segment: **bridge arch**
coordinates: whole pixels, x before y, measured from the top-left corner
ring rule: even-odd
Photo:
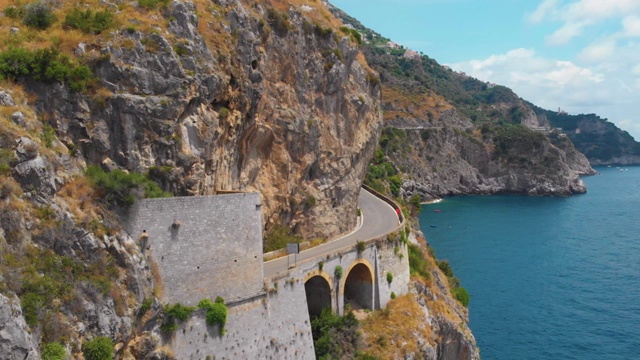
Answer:
[[[333,282],[330,276],[325,271],[315,271],[306,275],[304,280],[305,292],[307,301],[308,311],[311,318],[319,316],[324,308],[327,307],[332,308],[332,293],[333,288],[332,284]]]
[[[340,293],[343,294],[343,305],[351,304],[356,307],[374,310],[374,295],[375,273],[374,268],[367,259],[360,258],[353,262],[346,271],[346,276],[341,284]]]

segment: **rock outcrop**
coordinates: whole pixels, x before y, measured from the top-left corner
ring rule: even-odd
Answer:
[[[363,33],[363,37],[370,40],[363,48],[370,65],[380,73],[383,94],[382,103],[387,131],[382,144],[386,156],[404,178],[403,195],[407,197],[418,194],[424,201],[447,195],[512,193],[534,195],[570,195],[587,191],[579,176],[594,173],[585,157],[574,148],[566,134],[555,129],[550,118],[503,86],[483,82],[441,65],[426,55],[408,55],[408,50],[388,40],[334,7],[334,12],[346,22]]]
[[[551,140],[542,135],[522,129],[521,134],[525,138],[531,137],[531,143],[522,147],[510,147],[506,152],[499,149],[501,137],[491,134],[483,136],[476,128],[459,128],[444,126],[440,128],[407,129],[403,131],[406,137],[403,141],[407,146],[396,152],[391,152],[387,154],[404,174],[403,193],[406,199],[417,193],[425,201],[448,195],[510,193],[532,195],[554,195],[565,196],[587,192],[586,188],[579,176],[594,173],[586,158],[576,150],[568,139],[557,135]],[[527,139],[523,138],[518,140],[526,143]]]
[[[577,149],[584,154],[592,165],[627,165],[640,164],[640,144],[627,132],[619,128],[614,124],[594,114],[587,114],[571,115],[561,111],[557,112],[543,109],[532,105],[539,117],[547,118],[551,125],[562,130],[571,140]]]
[[[165,12],[170,25],[164,31],[146,32],[130,29],[118,30],[110,43],[92,45],[85,55],[98,57],[96,69],[101,84],[113,93],[96,102],[59,86],[32,86],[39,97],[37,108],[49,115],[59,137],[90,163],[110,163],[119,168],[142,173],[154,168],[163,168],[154,173],[167,190],[179,195],[205,195],[223,191],[260,191],[263,196],[264,219],[267,229],[275,225],[289,225],[306,237],[332,237],[354,227],[358,191],[381,129],[381,113],[379,109],[379,87],[369,81],[373,74],[359,58],[357,45],[349,38],[334,31],[307,17],[321,18],[326,10],[322,5],[305,11],[291,7],[288,12],[281,12],[262,2],[218,1],[223,10],[214,14],[217,25],[199,18],[192,2],[173,1]]]
[[[11,360],[36,360],[40,358],[37,343],[33,338],[23,317],[19,299],[15,296],[9,297],[0,294],[0,354],[4,359]]]
[[[382,126],[378,75],[368,67],[353,37],[338,30],[339,24],[320,2],[311,6],[285,5],[277,1],[240,1],[218,0],[203,6],[200,2],[175,1],[154,10],[138,7],[138,3],[124,4],[116,15],[123,22],[99,35],[87,34],[67,54],[68,42],[59,49],[65,66],[88,64],[95,76],[86,90],[73,89],[64,81],[21,74],[15,84],[7,83],[0,93],[0,105],[5,115],[0,121],[0,301],[0,358],[9,353],[36,359],[38,349],[51,342],[63,343],[73,358],[81,357],[82,345],[98,335],[113,339],[118,356],[131,352],[137,358],[167,358],[153,334],[145,333],[144,324],[149,320],[138,313],[144,300],[152,301],[154,314],[161,313],[163,305],[154,300],[154,291],[162,291],[161,280],[133,238],[124,232],[116,215],[83,174],[89,165],[145,175],[176,195],[205,195],[228,191],[259,191],[263,195],[261,208],[266,229],[287,225],[303,236],[329,238],[352,229],[357,219],[357,197],[370,159],[377,145]],[[136,19],[132,11],[153,13],[142,21]],[[69,3],[55,3],[63,12]],[[45,53],[55,58],[58,49]],[[55,31],[66,31],[58,22]]]

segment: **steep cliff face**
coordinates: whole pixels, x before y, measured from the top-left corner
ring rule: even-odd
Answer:
[[[552,126],[560,128],[567,134],[578,150],[585,154],[592,165],[614,164],[625,165],[640,164],[640,144],[630,134],[604,119],[594,114],[571,115],[563,112],[556,112],[543,109],[533,106],[538,116],[548,118]]]
[[[95,3],[99,10],[110,10],[117,19],[101,34],[79,32],[57,22],[47,31],[22,27],[21,20],[3,16],[1,24],[20,27],[12,40],[0,46],[4,63],[14,56],[38,58],[15,73],[3,66],[3,76],[14,81],[3,82],[0,97],[0,314],[3,320],[1,357],[9,351],[36,359],[40,350],[49,343],[60,342],[74,358],[81,356],[82,344],[99,335],[112,339],[120,355],[129,351],[136,358],[166,358],[154,336],[140,335],[145,320],[138,311],[145,299],[157,314],[163,307],[152,299],[159,283],[137,242],[121,228],[119,218],[83,174],[89,164],[98,164],[104,169],[146,174],[175,195],[204,195],[224,191],[261,191],[265,226],[287,225],[308,237],[331,237],[355,226],[357,195],[382,127],[377,76],[366,65],[353,38],[337,31],[337,23],[320,3],[218,1],[124,4],[117,10]],[[86,84],[70,86],[70,71],[90,70],[96,76]],[[59,2],[47,4],[62,20],[75,4]],[[13,51],[8,45],[19,44],[23,50]],[[28,47],[48,49],[30,53]],[[37,66],[48,66],[52,76]],[[23,312],[16,311],[18,298]]]
[[[436,264],[436,260],[426,250],[424,237],[419,230],[411,233],[409,239],[414,248],[410,249],[409,256],[412,268],[412,277],[409,294],[390,301],[385,310],[374,313],[362,322],[362,352],[375,355],[382,359],[469,360],[480,360],[480,352],[470,328],[468,309],[452,297],[448,281],[457,281],[446,277]]]
[[[461,128],[444,126],[419,129],[408,129],[391,133],[400,142],[409,145],[405,147],[387,148],[387,155],[406,177],[403,186],[405,199],[417,193],[423,199],[432,199],[447,195],[513,193],[533,195],[567,195],[586,192],[585,186],[578,176],[592,171],[586,158],[576,151],[569,140],[559,135],[552,135],[551,139],[522,127],[517,127],[500,130],[489,130],[485,133],[475,127]]]
[[[111,42],[95,44],[86,56],[95,56],[99,82],[111,91],[97,103],[59,87],[34,85],[39,110],[49,115],[59,137],[68,145],[77,144],[78,155],[93,163],[101,163],[137,172],[160,168],[154,176],[176,195],[202,195],[225,191],[259,191],[263,194],[266,225],[282,224],[294,226],[304,236],[333,236],[351,228],[355,222],[355,207],[358,190],[381,128],[381,115],[378,104],[379,88],[369,82],[371,70],[358,59],[358,46],[349,38],[311,19],[324,16],[324,7],[291,7],[281,12],[265,2],[220,1],[206,19],[199,19],[193,3],[176,1],[169,5],[163,15],[168,22],[167,28],[148,32],[132,29],[117,30]]]
[[[404,178],[404,196],[419,195],[424,201],[445,195],[511,193],[538,195],[569,195],[587,191],[578,175],[594,173],[585,157],[577,151],[566,136],[553,128],[548,118],[540,113],[506,87],[483,82],[443,66],[427,56],[409,50],[382,37],[334,7],[336,14],[364,34],[366,41],[364,51],[370,65],[380,73],[382,84],[382,103],[387,137],[401,137],[390,148],[387,140],[382,143],[385,154]]]

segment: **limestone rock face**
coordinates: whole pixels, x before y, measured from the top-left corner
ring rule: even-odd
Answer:
[[[10,297],[0,294],[0,353],[3,359],[12,360],[36,360],[40,358],[38,351],[37,341],[34,341],[28,327],[23,318],[19,300],[16,296]]]
[[[532,195],[552,195],[565,196],[587,192],[586,188],[579,176],[594,173],[585,156],[577,151],[569,139],[564,136],[535,134],[531,135],[536,141],[534,147],[516,146],[509,148],[507,152],[500,152],[499,144],[489,136],[480,134],[480,130],[473,127],[462,128],[445,124],[441,127],[434,127],[419,129],[406,129],[407,153],[400,154],[390,153],[395,164],[404,171],[407,179],[403,185],[403,195],[408,198],[417,193],[424,201],[448,195],[510,193]]]
[[[420,318],[420,323],[429,324],[431,329],[430,335],[422,341],[417,352],[405,354],[405,359],[446,360],[480,360],[480,355],[476,341],[469,327],[469,315],[468,310],[453,298],[449,290],[448,281],[444,275],[435,266],[431,272],[432,281],[428,284],[417,279],[410,284],[410,290],[421,309]],[[425,237],[418,229],[414,229],[409,237],[410,241],[415,244],[422,243]]]
[[[56,186],[54,179],[49,171],[49,164],[47,160],[39,155],[33,158],[22,162],[14,167],[15,174],[14,177],[20,182],[23,187],[36,190],[40,195],[51,196],[56,192]]]
[[[203,25],[192,2],[175,1],[167,8],[169,23],[167,31],[147,33],[122,30],[115,40],[100,48],[101,58],[96,70],[101,83],[113,93],[98,104],[59,86],[35,85],[41,111],[55,109],[51,117],[62,143],[76,145],[77,152],[91,163],[104,163],[139,173],[157,167],[164,170],[155,173],[165,189],[179,195],[204,195],[224,191],[260,191],[263,196],[263,219],[267,229],[276,224],[290,225],[307,237],[334,236],[355,226],[358,191],[381,131],[380,86],[369,81],[373,73],[358,57],[358,46],[348,37],[335,33],[331,36],[318,35],[313,23],[293,7],[286,13],[287,27],[279,28],[264,5],[245,1],[219,2],[224,11],[218,13],[220,26],[210,22]]]

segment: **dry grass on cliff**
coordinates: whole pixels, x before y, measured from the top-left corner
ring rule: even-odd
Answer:
[[[433,93],[421,93],[411,92],[407,89],[385,85],[382,89],[382,98],[383,102],[390,103],[398,110],[384,111],[384,120],[386,121],[395,119],[396,117],[415,118],[425,118],[425,116],[436,119],[440,117],[443,112],[453,107],[443,98]]]
[[[65,16],[78,4],[70,2],[58,2],[53,12],[57,19],[50,27],[45,30],[33,29],[25,26],[20,18],[11,18],[7,16],[0,17],[0,25],[2,41],[0,41],[0,50],[6,50],[11,47],[20,47],[32,50],[44,48],[55,47],[63,52],[70,53],[75,49],[80,42],[91,43],[95,41],[96,35],[85,34],[77,30],[64,28]],[[24,2],[9,0],[0,0],[0,12],[8,7],[24,5]],[[99,0],[87,0],[82,2],[95,11],[105,8],[100,5]],[[15,27],[19,29],[18,34],[10,34],[10,27]],[[116,19],[119,15],[115,15]]]
[[[307,19],[320,25],[337,30],[341,27],[344,26],[340,20],[333,16],[333,15],[320,0],[271,0],[267,1],[279,11],[286,12],[292,7],[301,13],[304,14]],[[306,9],[311,8],[311,10],[303,11],[303,5]]]
[[[404,358],[405,355],[418,353],[421,347],[418,341],[427,341],[433,344],[433,331],[427,322],[424,314],[414,295],[404,295],[389,302],[386,309],[372,313],[369,317],[361,322],[362,336],[362,343],[361,352],[372,354],[383,359]]]
[[[453,324],[457,324],[459,329],[469,338],[473,337],[467,324],[468,314],[468,309],[455,300],[450,291],[447,276],[438,268],[433,252],[423,249],[424,258],[427,263],[427,267],[431,275],[429,279],[413,276],[412,281],[419,283],[428,288],[434,296],[433,298],[423,296],[430,313],[433,318],[444,318]],[[418,243],[426,243],[425,238],[420,238]]]

